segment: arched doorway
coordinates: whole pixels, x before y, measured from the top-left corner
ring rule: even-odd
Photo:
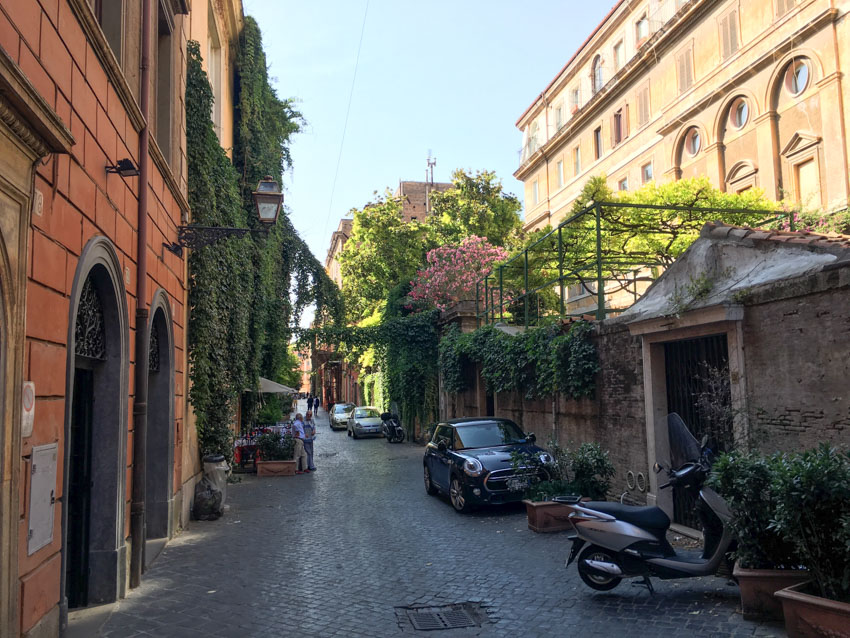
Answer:
[[[126,569],[124,519],[127,432],[128,370],[128,346],[126,301],[119,262],[111,242],[102,236],[89,241],[80,259],[75,277],[69,315],[65,441],[63,530],[63,594],[69,608],[113,601],[123,595]]]
[[[173,460],[174,456],[173,433],[174,414],[173,405],[174,396],[173,383],[174,376],[172,331],[168,300],[164,291],[160,290],[154,295],[151,311],[148,369],[148,406],[146,448],[146,472],[145,525],[147,546],[155,539],[167,539],[171,534],[171,516],[173,500]],[[160,542],[154,547],[147,547],[152,551],[146,551],[145,562],[152,560],[164,542]]]

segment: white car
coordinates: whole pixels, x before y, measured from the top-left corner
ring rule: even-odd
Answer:
[[[377,408],[373,406],[358,406],[349,414],[347,430],[348,436],[352,436],[356,439],[362,436],[383,436],[382,427],[381,411]]]
[[[330,418],[330,427],[335,430],[338,429],[346,429],[349,417],[352,411],[356,407],[351,403],[339,403],[334,405]]]

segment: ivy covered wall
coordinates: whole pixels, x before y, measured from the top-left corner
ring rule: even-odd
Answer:
[[[240,394],[247,388],[256,388],[260,376],[281,381],[286,373],[288,342],[304,308],[314,303],[318,322],[343,317],[340,293],[293,226],[285,209],[267,235],[223,240],[192,252],[189,257],[189,323],[190,401],[195,412],[201,452],[231,454],[231,426]],[[246,17],[237,54],[235,145],[232,164],[220,146],[211,119],[213,95],[202,65],[198,42],[189,42],[186,92],[189,201],[192,211],[192,223],[204,225],[259,228],[251,195],[260,179],[269,175],[281,184],[283,171],[291,166],[290,137],[299,131],[304,119],[290,100],[280,100],[269,82],[261,34],[254,18]],[[259,406],[249,393],[247,415],[254,416]]]

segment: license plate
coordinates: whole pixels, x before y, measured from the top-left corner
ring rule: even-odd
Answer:
[[[529,484],[529,480],[527,478],[523,478],[511,477],[506,482],[507,488],[512,491],[520,491],[528,488]]]

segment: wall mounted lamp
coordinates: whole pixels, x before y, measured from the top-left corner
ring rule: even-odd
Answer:
[[[114,165],[106,165],[106,173],[116,173],[123,177],[134,177],[139,175],[139,170],[130,158],[123,158]]]

